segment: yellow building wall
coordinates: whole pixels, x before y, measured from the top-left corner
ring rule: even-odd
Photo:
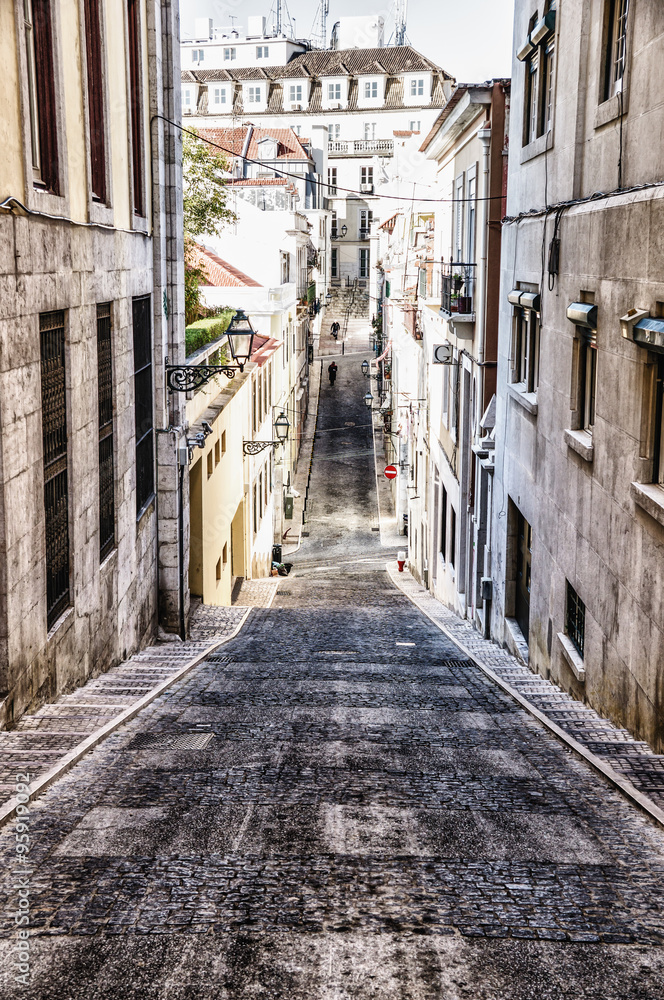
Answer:
[[[81,45],[82,27],[79,18],[79,5],[72,2],[62,2],[60,6],[60,41],[67,152],[67,175],[71,218],[78,221],[88,221],[88,169],[87,164],[85,110],[83,96],[84,81]]]
[[[10,194],[24,203],[25,199],[24,168],[23,163],[21,108],[15,13],[13,3],[0,2],[0,64],[3,70],[3,81],[0,90],[0,148],[3,152],[0,156],[0,192],[4,198]]]

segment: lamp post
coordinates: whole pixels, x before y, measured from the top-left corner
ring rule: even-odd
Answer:
[[[367,408],[371,409],[373,402],[374,397],[369,390],[364,397],[364,401]]]
[[[188,392],[197,390],[221,373],[232,379],[238,370],[242,373],[252,354],[255,333],[249,319],[243,310],[238,310],[233,317],[226,331],[232,357],[235,364],[209,365],[170,365],[166,358],[166,381],[169,392]]]
[[[274,427],[276,434],[276,439],[268,441],[243,441],[243,455],[254,455],[258,454],[269,447],[275,448],[280,445],[285,444],[290,430],[290,423],[285,412],[282,411],[274,422]]]
[[[364,377],[368,377],[369,371],[369,363],[366,359],[362,361],[361,367],[362,373]]]

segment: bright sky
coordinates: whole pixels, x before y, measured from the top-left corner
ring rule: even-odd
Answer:
[[[509,77],[511,73],[511,53],[514,0],[408,0],[407,35],[412,45],[462,82],[480,82],[495,77]],[[180,0],[182,37],[192,37],[195,17],[212,17],[216,26],[232,24],[230,14],[235,17],[235,24],[245,29],[248,15],[269,15],[272,0]],[[393,22],[393,0],[329,0],[328,34],[334,22],[345,15],[382,14],[385,18],[389,36]],[[296,21],[297,37],[309,37],[316,15],[319,0],[287,0],[291,15]]]

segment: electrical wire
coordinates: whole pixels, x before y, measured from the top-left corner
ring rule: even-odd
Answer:
[[[544,216],[558,210],[562,210],[621,195],[629,194],[656,188],[664,187],[664,180],[644,183],[627,188],[617,189],[607,192],[596,192],[588,196],[556,203],[541,209],[531,209],[513,216],[505,216],[502,220],[502,225],[511,225],[528,218],[535,218]]]
[[[228,148],[207,138],[199,133],[161,115],[154,115],[152,120],[161,119],[179,129],[184,133],[226,153],[232,156],[241,156],[238,152]],[[502,200],[502,195],[489,196],[476,198],[417,198],[418,203],[430,203],[434,204],[449,203],[460,203],[470,201],[474,202],[494,200]],[[337,184],[329,184],[321,180],[319,186],[327,189],[331,188],[361,197],[367,197],[364,193],[356,189],[344,187]],[[275,174],[301,181],[305,175],[301,173],[290,172],[279,167],[269,167]],[[382,194],[378,197],[384,200],[392,200],[404,203],[412,200],[399,195]],[[244,155],[243,160],[249,163],[264,167],[266,163]]]

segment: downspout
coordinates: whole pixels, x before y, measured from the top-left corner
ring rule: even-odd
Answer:
[[[482,144],[482,183],[481,194],[483,221],[481,229],[480,278],[478,289],[478,308],[477,313],[480,320],[480,336],[478,346],[478,362],[481,367],[484,363],[485,347],[487,267],[487,256],[489,209],[489,183],[490,161],[491,126],[488,120],[477,134]],[[480,393],[479,399],[484,398]]]

